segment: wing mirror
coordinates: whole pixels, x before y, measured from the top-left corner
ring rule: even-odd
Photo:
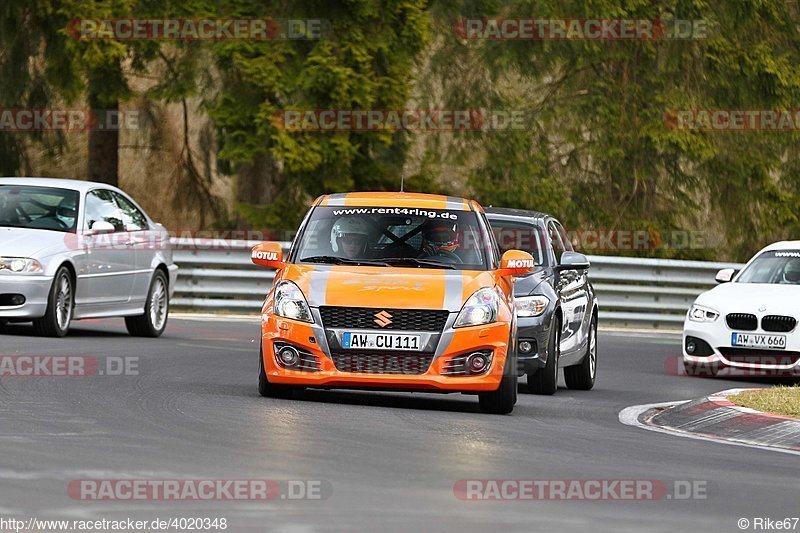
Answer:
[[[736,270],[733,268],[726,268],[718,271],[715,277],[715,281],[718,283],[726,283],[731,281],[736,274]]]
[[[104,220],[98,220],[93,223],[91,227],[86,233],[88,235],[98,235],[114,233],[116,229],[114,225]]]
[[[277,242],[261,242],[252,248],[251,255],[251,259],[254,264],[265,267],[277,269],[281,269],[286,265],[283,261],[281,244]]]
[[[507,275],[511,276],[528,274],[535,269],[535,262],[532,255],[527,252],[519,250],[508,250],[502,255],[500,268],[502,275]]]
[[[566,251],[562,254],[557,270],[585,270],[590,268],[590,263],[587,257],[581,253],[569,251]]]

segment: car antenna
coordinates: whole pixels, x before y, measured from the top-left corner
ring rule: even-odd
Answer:
[[[405,176],[401,175],[401,181],[400,192],[404,192],[404,177]]]

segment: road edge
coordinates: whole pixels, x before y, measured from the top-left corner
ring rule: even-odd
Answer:
[[[664,434],[693,439],[795,455],[800,455],[800,445],[791,447],[772,444],[767,438],[767,432],[780,433],[785,437],[791,435],[800,436],[800,420],[761,412],[732,404],[726,397],[744,389],[728,389],[699,399],[665,402],[630,406],[619,412],[618,419],[622,424]],[[715,426],[721,427],[721,422],[730,425],[732,420],[734,427],[747,427],[751,438],[742,438],[719,431],[714,434]],[[667,412],[673,420],[653,420]],[[765,433],[761,440],[753,440],[758,431]],[[773,431],[772,426],[790,426]],[[689,427],[703,428],[702,432]]]

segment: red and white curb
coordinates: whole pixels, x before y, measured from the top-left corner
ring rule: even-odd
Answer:
[[[618,415],[621,423],[651,431],[700,440],[773,451],[795,455],[800,455],[800,420],[778,415],[769,414],[735,405],[726,397],[748,389],[728,389],[700,399],[669,402],[632,406],[622,410]]]

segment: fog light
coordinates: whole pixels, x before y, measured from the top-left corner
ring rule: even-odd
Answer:
[[[483,354],[479,353],[473,353],[467,358],[466,365],[470,372],[476,374],[481,373],[485,371],[488,365],[488,361],[487,357]]]
[[[299,355],[298,351],[294,348],[290,346],[286,346],[279,351],[278,358],[282,364],[289,367],[297,365],[299,361]]]
[[[686,344],[686,350],[688,354],[692,354],[694,353],[696,349],[696,345],[694,341],[692,340],[688,340]]]
[[[531,342],[529,341],[521,341],[519,344],[519,349],[521,353],[525,354],[529,353],[533,350],[533,346]]]

